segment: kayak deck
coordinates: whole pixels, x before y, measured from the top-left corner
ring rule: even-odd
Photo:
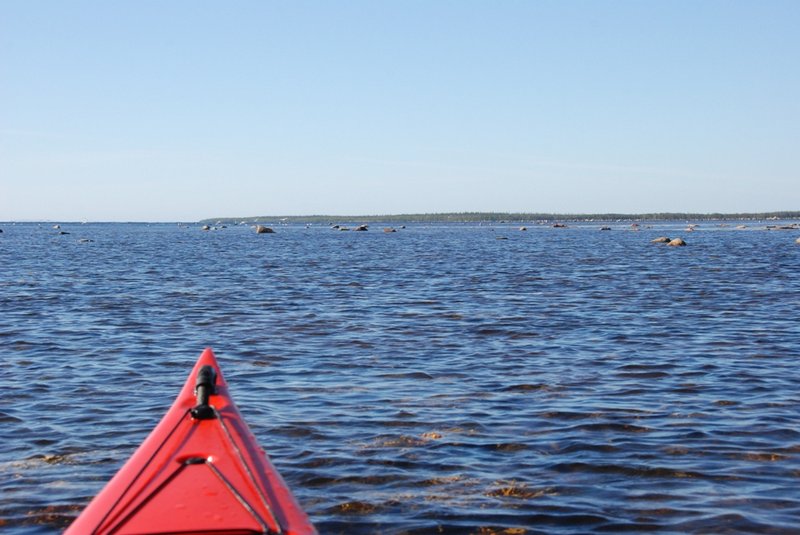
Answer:
[[[128,461],[67,530],[66,534],[202,534],[307,534],[316,532],[283,480],[258,445],[231,398],[215,356],[209,347],[201,355],[175,402],[161,421]]]

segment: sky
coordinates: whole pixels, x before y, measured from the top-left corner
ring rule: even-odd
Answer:
[[[800,1],[584,1],[436,0],[360,1],[160,1],[0,0],[0,220],[103,221],[193,221],[205,218],[268,215],[358,215],[476,211],[573,213],[750,212],[800,209]]]

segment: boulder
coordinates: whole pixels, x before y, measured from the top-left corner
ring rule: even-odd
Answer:
[[[204,225],[201,230],[206,231],[210,231],[211,229],[212,228],[208,225]]]
[[[800,238],[797,238],[795,242],[796,244],[800,245]]]
[[[685,241],[683,239],[679,238],[675,238],[667,243],[668,246],[685,246],[687,245]]]
[[[668,243],[672,240],[668,237],[661,236],[663,237],[658,237],[652,240],[651,239],[651,243]]]
[[[396,232],[396,229],[389,227],[383,229],[383,232],[388,233],[392,233]]]
[[[368,225],[360,225],[353,230],[355,231],[367,231],[368,229]]]
[[[256,228],[256,233],[259,234],[271,233],[275,233],[275,232],[272,228],[263,226],[261,225],[257,225]]]
[[[604,226],[599,229],[602,231],[610,231],[612,227]]]
[[[523,226],[519,228],[519,231],[527,231],[527,227]]]

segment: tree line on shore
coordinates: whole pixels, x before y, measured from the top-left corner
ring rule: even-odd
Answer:
[[[614,213],[592,214],[519,213],[491,212],[473,212],[377,215],[359,215],[353,216],[329,215],[279,216],[231,217],[212,218],[203,220],[198,223],[217,223],[230,224],[245,223],[252,224],[270,222],[332,224],[356,222],[369,223],[383,222],[388,223],[400,222],[421,223],[517,222],[555,221],[680,221],[741,220],[800,219],[800,211],[777,211],[756,213],[685,213],[677,212],[630,214]]]

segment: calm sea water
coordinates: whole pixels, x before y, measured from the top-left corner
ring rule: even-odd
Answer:
[[[258,235],[245,226],[203,233],[196,225],[62,224],[63,236],[49,224],[2,224],[0,238],[0,530],[9,533],[50,533],[62,530],[130,455],[168,408],[204,346],[214,347],[242,414],[322,533],[798,533],[800,529],[800,248],[797,231],[768,231],[753,222],[746,231],[709,223],[688,234],[682,225],[659,224],[637,232],[620,223],[606,233],[589,224],[562,229],[531,225],[526,233],[513,226],[410,225],[396,233],[334,231],[326,227],[282,226],[273,235]],[[674,248],[649,243],[656,235],[683,236],[689,246]]]

